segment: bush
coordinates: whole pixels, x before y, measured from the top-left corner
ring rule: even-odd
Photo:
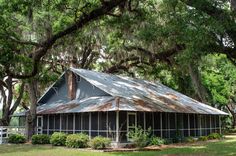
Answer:
[[[208,137],[206,136],[200,136],[198,139],[198,141],[207,141],[208,139]]]
[[[8,141],[9,143],[20,144],[21,143],[25,143],[26,141],[26,137],[20,134],[13,134],[9,136]]]
[[[187,143],[191,143],[195,142],[194,138],[192,137],[185,137],[183,141]]]
[[[139,126],[140,127],[135,127],[135,129],[130,131],[129,131],[127,135],[133,144],[137,147],[141,148],[147,146],[148,143],[150,139],[149,138],[151,133],[151,129],[150,128],[146,131],[145,131]]]
[[[98,136],[96,137],[94,137],[94,138],[90,140],[90,144],[91,148],[96,149],[102,149],[106,148],[110,145],[111,141],[110,139],[104,137]]]
[[[72,134],[67,136],[66,143],[65,143],[67,147],[77,148],[81,148],[88,147],[89,136],[88,135],[83,133],[78,133],[80,134]]]
[[[151,137],[149,145],[158,145],[159,146],[164,144],[165,142],[165,140],[161,138],[154,136],[152,137]]]
[[[48,135],[44,134],[40,134],[38,135],[33,135],[32,138],[32,144],[49,144],[50,142],[50,137]]]
[[[164,144],[167,145],[172,144],[173,143],[173,139],[164,139]]]
[[[54,132],[51,137],[50,139],[50,143],[55,146],[64,146],[66,141],[67,135],[64,133],[58,132]]]
[[[212,133],[207,136],[208,138],[208,140],[219,139],[223,138],[222,137],[222,135],[218,133]]]

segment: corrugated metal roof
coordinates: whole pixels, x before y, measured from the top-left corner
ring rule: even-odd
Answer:
[[[120,97],[130,102],[125,105],[131,105],[135,107],[142,106],[142,110],[141,108],[140,111],[149,111],[170,112],[188,113],[211,114],[217,114],[226,115],[228,114],[208,105],[195,100],[176,91],[158,82],[156,83],[151,82],[144,80],[132,78],[113,75],[99,72],[81,69],[70,68],[70,70],[79,75],[89,82],[95,86],[108,93],[114,97]]]
[[[102,90],[106,92],[112,96],[106,96],[90,97],[85,99],[79,100],[73,100],[69,102],[61,101],[56,101],[53,103],[47,103],[37,107],[37,114],[45,114],[68,113],[84,112],[105,111],[114,111],[118,110],[123,111],[145,111],[150,112],[154,111],[159,112],[165,112],[188,113],[207,114],[224,115],[228,114],[208,105],[195,100],[176,91],[158,82],[156,83],[151,82],[144,80],[132,78],[113,75],[99,72],[81,69],[70,68],[71,71],[77,74],[93,85]]]

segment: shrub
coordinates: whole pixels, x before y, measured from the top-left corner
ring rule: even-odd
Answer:
[[[212,133],[207,136],[208,138],[208,140],[219,139],[223,138],[222,137],[222,135],[218,133]]]
[[[80,134],[72,134],[67,136],[66,143],[65,143],[67,147],[78,148],[83,148],[88,146],[89,137],[88,135],[83,133],[78,133]]]
[[[13,134],[9,136],[8,141],[10,143],[18,144],[23,143],[27,142],[26,141],[26,140],[25,136],[24,136],[20,134]]]
[[[184,138],[180,130],[178,129],[177,128],[176,133],[172,141],[174,142],[172,143],[178,143],[183,142]]]
[[[182,140],[187,143],[191,143],[195,142],[194,138],[192,137],[186,137]]]
[[[173,139],[164,139],[164,144],[167,145],[172,144],[173,143]]]
[[[110,145],[111,141],[110,139],[100,136],[96,136],[98,137],[94,137],[94,138],[90,140],[90,144],[91,148],[96,149],[102,149],[106,148]]]
[[[198,139],[198,141],[207,141],[208,139],[208,137],[206,136],[200,136]]]
[[[139,126],[140,127],[135,127],[135,129],[134,130],[130,130],[127,135],[132,143],[137,147],[141,148],[146,146],[148,143],[150,139],[149,138],[151,133],[151,129],[150,128],[146,131],[145,131]]]
[[[32,144],[49,144],[50,142],[50,137],[48,135],[44,134],[39,134],[37,135],[33,135],[32,138]]]
[[[50,143],[55,146],[64,146],[65,144],[67,135],[64,133],[58,132],[54,132],[51,137],[50,139]]]
[[[152,137],[151,137],[149,145],[158,145],[159,146],[164,144],[165,140],[159,137],[154,136]]]

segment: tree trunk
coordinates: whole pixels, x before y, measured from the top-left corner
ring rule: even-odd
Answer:
[[[36,114],[37,98],[37,81],[35,79],[31,79],[31,81],[30,79],[28,85],[28,89],[30,100],[30,108],[27,114],[26,119],[27,123],[26,124],[26,132],[28,141],[30,141],[32,136],[33,135],[34,135],[36,131],[35,132],[36,128]]]
[[[189,63],[188,67],[190,76],[192,81],[193,86],[198,97],[199,101],[206,103],[209,101],[207,101],[208,97],[208,94],[205,87],[203,85],[201,81],[201,79],[199,71],[194,63]]]

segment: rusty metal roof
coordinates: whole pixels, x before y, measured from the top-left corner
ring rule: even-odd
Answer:
[[[195,100],[168,87],[158,82],[154,83],[149,81],[138,79],[114,75],[93,71],[81,69],[70,68],[71,71],[80,76],[93,85],[102,90],[106,92],[112,96],[105,96],[91,97],[79,100],[78,99],[67,102],[60,100],[53,103],[47,103],[37,107],[37,114],[46,114],[69,113],[83,112],[106,111],[114,111],[118,110],[123,111],[143,111],[150,112],[154,111],[159,112],[167,112],[186,113],[207,114],[224,115],[228,114],[213,107]]]
[[[213,114],[227,115],[228,114],[208,105],[195,100],[172,89],[158,82],[156,83],[144,80],[132,78],[120,76],[103,73],[89,70],[70,68],[71,71],[77,74],[95,86],[104,91],[108,93],[114,97],[119,97],[122,99],[119,101],[124,101],[123,105],[120,105],[120,110],[146,111],[172,112],[185,113]],[[93,112],[94,110],[88,110]],[[96,112],[100,110],[95,110]],[[107,109],[108,111],[111,109]]]

